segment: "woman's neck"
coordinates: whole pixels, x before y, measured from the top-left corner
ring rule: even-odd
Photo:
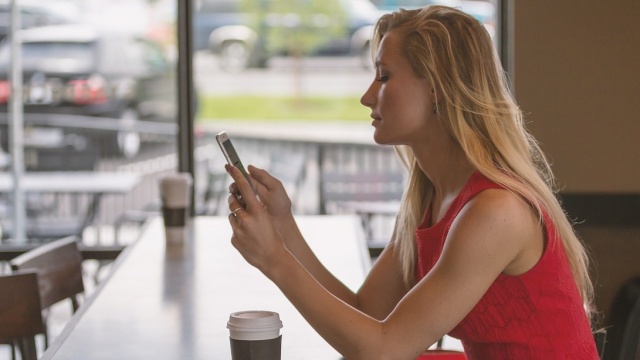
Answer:
[[[467,159],[462,150],[458,147],[449,147],[449,151],[434,151],[414,152],[419,166],[433,185],[433,195],[429,206],[431,210],[431,221],[434,225],[438,220],[442,218],[451,204],[476,170]]]

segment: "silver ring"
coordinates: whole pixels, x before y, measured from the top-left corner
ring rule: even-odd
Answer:
[[[236,212],[240,210],[244,210],[244,208],[240,207],[238,208],[237,208],[231,212],[235,218],[236,216],[237,218],[237,216]]]

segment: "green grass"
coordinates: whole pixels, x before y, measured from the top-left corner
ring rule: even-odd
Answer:
[[[201,98],[199,120],[206,121],[218,119],[232,119],[256,121],[301,121],[322,121],[331,120],[354,121],[365,121],[369,119],[370,110],[359,103],[359,97],[306,97],[298,100],[292,97],[274,96],[261,96],[240,95],[236,96],[221,96]]]

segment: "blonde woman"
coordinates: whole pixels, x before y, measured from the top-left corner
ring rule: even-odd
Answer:
[[[523,124],[522,115],[510,93],[492,43],[482,24],[455,8],[433,6],[415,10],[402,10],[382,16],[374,33],[376,78],[360,101],[370,108],[376,143],[396,146],[409,169],[410,175],[393,237],[357,293],[350,291],[322,266],[304,241],[290,211],[291,204],[279,181],[260,169],[249,167],[261,200],[257,199],[236,168],[227,167],[235,182],[229,200],[232,243],[250,263],[272,280],[323,338],[348,359],[414,359],[445,334],[461,338],[468,359],[598,359],[590,326],[592,286],[588,275],[586,254],[553,192],[553,177],[545,158]]]

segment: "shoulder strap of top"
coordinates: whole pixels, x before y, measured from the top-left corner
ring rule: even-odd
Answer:
[[[502,186],[492,181],[476,170],[471,176],[459,194],[453,202],[448,212],[449,220],[448,229],[450,224],[467,202],[480,192],[487,189],[502,189]]]

